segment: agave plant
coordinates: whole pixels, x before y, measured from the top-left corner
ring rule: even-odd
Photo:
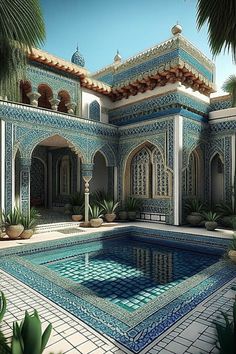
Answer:
[[[80,205],[82,206],[74,206],[72,209],[74,215],[83,215],[84,213],[84,205]]]
[[[236,352],[236,301],[235,299],[233,306],[233,320],[231,323],[228,317],[228,315],[223,312],[220,313],[223,317],[225,322],[224,324],[218,323],[216,323],[216,327],[218,338],[219,345],[218,348],[220,352],[220,354],[235,354]]]
[[[207,221],[213,221],[211,222],[215,221],[214,222],[218,220],[220,217],[221,216],[216,213],[211,211],[207,212],[203,212],[202,215],[204,216],[204,220]]]
[[[185,204],[185,208],[188,214],[190,214],[194,212],[200,213],[204,212],[205,206],[205,204],[198,199],[196,198],[191,199],[187,200]]]
[[[227,92],[231,95],[232,103],[232,107],[236,107],[236,75],[230,75],[228,79],[224,82],[222,87],[223,91]]]
[[[235,208],[233,207],[231,203],[221,202],[215,205],[217,206],[215,207],[218,212],[221,216],[230,216],[235,214],[236,212]]]
[[[21,223],[22,218],[22,214],[20,210],[17,208],[15,208],[12,210],[7,214],[3,213],[3,221],[5,226],[13,225],[17,225]]]
[[[117,209],[119,205],[119,202],[114,202],[114,200],[105,200],[105,199],[100,203],[99,204],[101,207],[104,213],[109,214],[114,214]]]
[[[81,206],[84,202],[84,196],[81,192],[77,192],[73,194],[70,197],[70,204],[73,206],[71,207],[76,206]]]
[[[91,219],[94,219],[101,218],[103,214],[102,215],[102,210],[100,206],[96,204],[91,205],[89,206],[90,214]]]
[[[128,199],[127,197],[126,203],[125,201],[126,209],[129,212],[135,211],[138,211],[141,207],[142,202],[140,200],[133,197],[129,197]]]

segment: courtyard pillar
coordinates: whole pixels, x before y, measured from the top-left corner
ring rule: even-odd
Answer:
[[[5,187],[3,195],[3,203],[2,207],[6,213],[10,212],[14,206],[15,193],[14,188],[15,188],[14,171],[14,161],[13,144],[13,140],[14,128],[12,123],[6,122],[2,124],[2,136],[3,140],[2,153],[3,176],[4,180],[1,180]]]
[[[85,197],[85,226],[88,226],[89,222],[89,183],[92,178],[93,168],[93,164],[82,164],[82,176],[85,183],[85,187],[84,191]]]
[[[27,94],[27,95],[30,100],[30,104],[35,107],[38,107],[38,100],[41,95],[40,93],[35,90],[33,91],[32,91],[28,93]]]
[[[183,143],[183,117],[181,116],[175,116],[174,125],[174,153],[175,151],[174,158],[174,184],[173,189],[174,187],[173,194],[174,208],[173,212],[174,216],[174,225],[180,225],[182,221],[182,165]]]
[[[26,215],[29,213],[30,209],[30,175],[31,163],[31,159],[29,158],[20,158],[20,196],[21,204],[20,202],[22,212]]]
[[[50,99],[49,100],[49,101],[51,105],[51,109],[55,111],[59,110],[58,109],[58,106],[60,102],[60,100],[54,96]]]
[[[68,111],[67,113],[70,114],[75,114],[76,103],[72,102],[69,102],[64,105],[67,107]]]

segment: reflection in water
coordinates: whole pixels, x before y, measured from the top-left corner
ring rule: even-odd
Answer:
[[[165,251],[160,252],[155,250],[151,250],[150,248],[143,248],[133,247],[133,258],[134,264],[137,268],[142,270],[144,274],[151,278],[154,282],[160,284],[164,284],[168,283],[172,281],[173,259],[171,252],[163,252]]]

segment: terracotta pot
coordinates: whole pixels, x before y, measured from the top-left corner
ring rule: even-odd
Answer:
[[[114,213],[109,213],[104,215],[106,221],[109,222],[113,222],[115,220],[116,216],[116,214]]]
[[[23,239],[27,239],[31,238],[34,233],[34,230],[32,229],[26,229],[20,234],[20,238]]]
[[[209,231],[214,231],[218,225],[218,223],[214,221],[206,221],[205,224],[205,228]]]
[[[128,215],[127,211],[121,211],[117,214],[119,215],[119,219],[123,221],[128,219]]]
[[[229,252],[228,250],[228,255],[231,260],[235,263],[236,263],[236,251],[234,250],[230,250]]]
[[[72,214],[72,219],[73,221],[77,221],[77,222],[82,220],[83,219],[83,215],[78,215],[74,214],[73,216]]]
[[[17,239],[20,235],[23,232],[24,228],[22,224],[19,224],[15,225],[10,225],[6,227],[6,233],[10,239]]]
[[[199,213],[194,212],[194,213],[189,214],[186,218],[187,222],[191,225],[194,226],[198,226],[201,222],[202,220],[203,222],[203,218],[201,214]]]
[[[128,219],[131,221],[135,221],[136,219],[136,211],[128,211]]]
[[[93,227],[100,227],[102,225],[103,221],[103,219],[101,218],[97,218],[95,219],[90,219],[90,225]]]

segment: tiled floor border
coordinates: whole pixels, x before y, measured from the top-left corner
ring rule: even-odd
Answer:
[[[140,352],[144,347],[150,343],[165,330],[210,294],[220,287],[235,276],[235,267],[229,265],[225,265],[211,276],[203,281],[200,285],[194,286],[199,296],[193,296],[192,289],[188,291],[172,303],[170,309],[170,303],[160,310],[158,314],[163,321],[151,322],[148,318],[149,326],[147,331],[147,323],[143,322],[140,327],[126,329],[128,328],[121,322],[119,327],[125,329],[125,332],[114,333],[115,324],[114,319],[110,317],[106,319],[109,325],[106,329],[105,333],[136,353]],[[81,311],[79,314],[73,306],[68,308],[68,304],[63,304],[57,295],[61,293],[62,297],[68,297],[68,290],[65,294],[66,290],[50,282],[49,288],[53,290],[53,294],[52,299],[50,294],[42,292],[43,284],[45,285],[45,278],[40,279],[40,274],[35,278],[36,274],[34,271],[31,278],[29,275],[29,269],[20,266],[20,275],[19,272],[19,263],[14,259],[11,261],[9,260],[2,263],[2,268],[9,272],[18,279],[31,286],[48,297],[70,312],[81,318]],[[30,246],[24,246],[25,249],[9,250],[9,254],[17,253],[22,251],[26,252],[30,252]],[[89,324],[98,330],[97,325],[90,317]],[[205,236],[196,236],[197,240],[204,241]],[[212,240],[212,246],[215,241],[217,246],[222,243],[217,240]],[[101,233],[93,234],[93,239],[99,236],[102,237]],[[56,241],[49,242],[51,247],[57,245]],[[70,244],[70,239],[67,238],[64,243]],[[86,309],[87,304],[84,304],[84,311],[87,313],[88,308]],[[42,249],[42,245],[37,244],[37,249]],[[97,313],[95,318],[100,318],[101,313]],[[47,247],[47,244],[43,243],[43,248]],[[35,249],[35,245],[31,246],[31,250]],[[79,241],[72,238],[75,243]],[[192,235],[192,241],[196,241]],[[70,299],[72,302],[72,297],[70,293]],[[104,321],[102,325],[104,331]],[[141,231],[147,231],[147,228]],[[162,235],[166,233],[161,231]],[[157,236],[160,237],[160,231]],[[154,316],[157,317],[157,312]],[[182,305],[180,307],[180,300]],[[104,313],[103,316],[103,322],[104,320]]]

